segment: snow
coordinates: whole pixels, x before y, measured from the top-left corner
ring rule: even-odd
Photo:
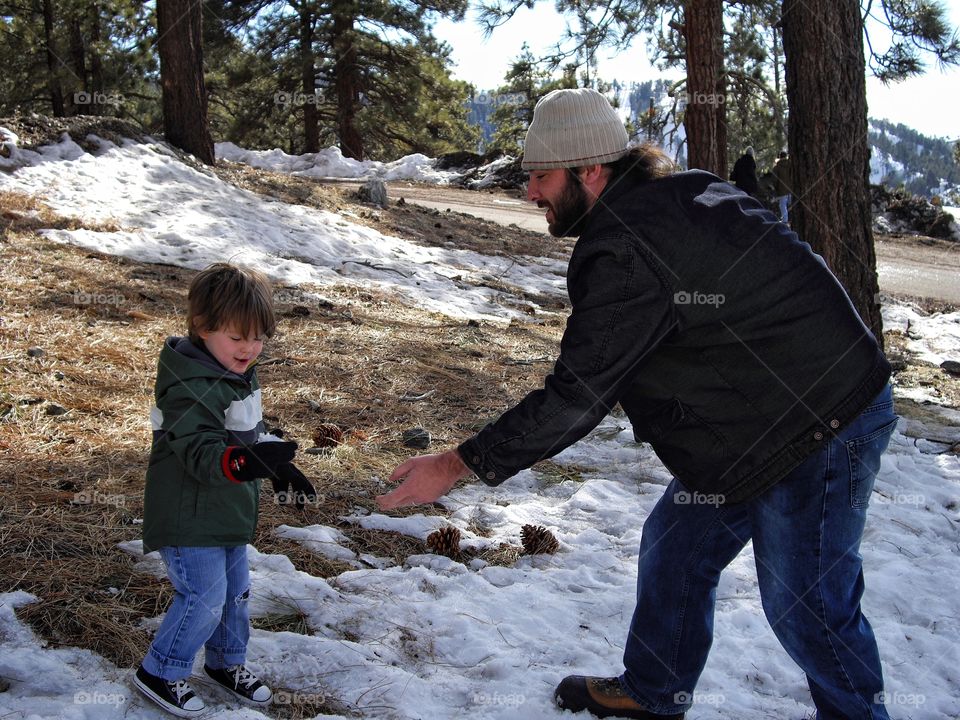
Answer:
[[[523,297],[523,293],[565,298],[565,273],[562,261],[539,258],[517,259],[491,256],[454,248],[425,247],[352,222],[331,212],[271,200],[225,183],[209,170],[198,170],[184,164],[162,144],[126,142],[119,146],[91,135],[100,148],[90,155],[66,135],[59,144],[32,151],[17,149],[6,163],[17,170],[10,174],[0,173],[0,187],[40,194],[56,212],[120,228],[98,231],[87,229],[45,231],[51,239],[118,255],[197,269],[225,258],[260,268],[278,282],[295,285],[344,283],[390,290],[407,303],[453,317],[507,322],[512,318],[525,318],[541,309]],[[397,161],[395,170],[416,166],[417,155]]]
[[[228,142],[215,144],[215,153],[218,158],[246,164],[256,168],[316,178],[364,179],[377,178],[387,181],[396,180],[408,180],[431,183],[445,184],[460,174],[458,172],[434,170],[435,160],[421,154],[413,154],[390,163],[375,161],[360,161],[344,157],[338,147],[328,147],[318,152],[294,156],[277,149],[266,151],[253,151],[244,149]]]
[[[397,719],[470,717],[482,720],[537,720],[566,717],[552,703],[553,688],[567,673],[614,674],[620,671],[624,639],[634,603],[637,553],[643,523],[671,478],[647,445],[635,443],[626,419],[611,414],[590,436],[554,458],[562,466],[577,466],[566,480],[526,470],[497,489],[470,483],[442,499],[450,517],[349,513],[345,521],[420,538],[447,522],[463,531],[465,545],[517,543],[523,523],[546,525],[561,542],[557,554],[522,557],[511,567],[459,563],[433,555],[411,556],[401,567],[371,556],[357,558],[337,528],[281,526],[276,532],[313,551],[348,561],[356,568],[327,581],[296,570],[288,558],[248,549],[252,582],[251,612],[256,616],[296,615],[304,618],[311,634],[253,630],[248,661],[266,681],[283,690],[278,701],[337,699],[364,717]],[[404,291],[406,298],[458,317],[468,313],[506,318],[516,311],[496,296],[476,296],[468,283],[454,284],[449,275],[472,277],[491,271],[479,254],[424,249],[352,224],[335,215],[271,202],[226,186],[212,175],[182,166],[160,144],[104,144],[91,156],[66,139],[37,153],[16,150],[16,170],[0,174],[0,188],[43,194],[58,211],[119,225],[123,230],[51,232],[53,238],[141,259],[197,267],[225,256],[258,263],[289,283],[348,282]],[[902,421],[881,464],[862,548],[866,581],[863,605],[877,635],[886,679],[886,697],[892,717],[944,720],[960,717],[960,543],[960,457],[943,451],[942,434],[956,433],[960,412],[942,409],[937,424]],[[804,676],[783,651],[763,616],[750,544],[723,574],[717,596],[716,639],[690,714],[698,720],[756,720],[810,717],[813,711]],[[166,716],[132,689],[129,669],[117,668],[92,651],[46,645],[15,617],[14,609],[36,600],[22,591],[0,594],[0,676],[11,684],[0,696],[0,717],[97,720],[130,717],[158,720]],[[911,349],[932,362],[958,355],[960,320],[956,313],[924,316],[909,306],[887,305],[884,318],[891,327],[910,328]],[[237,705],[203,679],[199,656],[192,681],[210,707],[204,718],[266,718],[262,711]],[[552,262],[521,258],[509,277],[529,287],[557,292],[563,276]],[[156,553],[144,555],[135,525],[121,548],[136,560],[140,571],[164,575]],[[345,257],[396,268],[398,274],[342,267]]]

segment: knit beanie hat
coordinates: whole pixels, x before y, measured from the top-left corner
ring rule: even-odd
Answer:
[[[527,131],[521,168],[527,170],[576,167],[585,165],[606,163],[619,159],[627,153],[628,137],[623,123],[605,97],[594,89],[564,89],[553,91],[541,98],[535,107],[533,120]]]

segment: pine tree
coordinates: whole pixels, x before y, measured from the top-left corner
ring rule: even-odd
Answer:
[[[168,142],[194,155],[204,163],[211,165],[215,162],[213,142],[209,132],[207,117],[208,101],[204,77],[202,46],[202,6],[192,0],[157,0],[157,45],[161,63],[162,103],[165,136]]]
[[[526,131],[532,121],[535,104],[545,95],[556,89],[577,87],[576,66],[569,63],[559,78],[553,79],[542,63],[536,59],[525,42],[518,56],[504,77],[505,83],[493,93],[486,93],[487,100],[494,106],[491,118],[496,127],[490,149],[513,155],[520,154]]]
[[[146,97],[148,105],[155,102],[156,92],[150,87],[157,67],[149,43],[150,12],[140,3],[129,0],[102,0],[90,3],[79,0],[44,0],[40,2],[0,2],[0,63],[5,70],[0,76],[0,111],[11,113],[14,108],[59,116],[82,114],[115,115],[142,119],[150,117],[142,102]]]

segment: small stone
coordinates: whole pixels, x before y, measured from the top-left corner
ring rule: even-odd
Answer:
[[[403,441],[403,445],[410,448],[421,449],[427,448],[431,442],[431,434],[425,428],[411,428],[413,429],[404,430],[402,435]]]
[[[367,181],[357,192],[358,197],[360,200],[368,202],[381,208],[386,208],[388,204],[388,195],[386,185],[382,180],[374,178]]]
[[[46,409],[45,414],[49,416],[60,416],[65,414],[69,411],[62,406],[54,403],[49,403]]]
[[[941,363],[940,367],[948,373],[952,375],[960,376],[960,361],[952,360],[947,360]]]
[[[34,346],[35,347],[30,347],[27,351],[27,356],[34,358],[38,358],[43,356],[47,353],[42,348]]]

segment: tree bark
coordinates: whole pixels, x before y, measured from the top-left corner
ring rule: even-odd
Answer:
[[[791,223],[797,234],[822,256],[848,293],[857,311],[883,347],[883,340],[869,191],[869,155],[862,22],[858,0],[783,0],[783,41],[786,58],[785,71],[789,109],[788,138],[793,184],[794,208],[791,212]]]
[[[300,4],[299,10],[300,30],[300,50],[302,91],[304,95],[303,111],[304,115],[304,139],[306,152],[315,153],[319,151],[319,117],[316,93],[316,75],[313,45],[314,40],[313,27],[314,15],[311,4],[305,1]]]
[[[97,2],[91,3],[89,11],[91,27],[89,49],[91,84],[92,92],[102,95],[106,92],[103,70],[100,42],[102,34],[101,27],[101,5]]]
[[[202,4],[197,0],[157,0],[157,14],[158,50],[160,55],[164,133],[168,142],[193,155],[206,164],[211,165],[215,162],[214,149],[207,122],[207,94],[204,81],[201,32],[202,24]]]
[[[52,113],[55,117],[65,117],[65,110],[62,86],[60,82],[59,61],[54,45],[54,35],[53,31],[54,21],[54,12],[52,0],[43,0],[42,6],[44,25],[44,34],[45,52],[48,75],[47,85],[50,94]]]
[[[337,120],[340,150],[345,157],[363,160],[364,152],[362,137],[356,127],[356,115],[360,99],[360,82],[354,31],[354,19],[349,3],[342,0],[332,2],[331,11],[333,19],[333,41],[332,45],[335,57],[334,81],[337,104]]]
[[[687,102],[684,118],[684,124],[688,146],[687,153],[688,167],[707,170],[725,178],[727,174],[726,159],[725,86],[723,78],[723,8],[721,0],[687,0],[684,6],[687,83]]]

